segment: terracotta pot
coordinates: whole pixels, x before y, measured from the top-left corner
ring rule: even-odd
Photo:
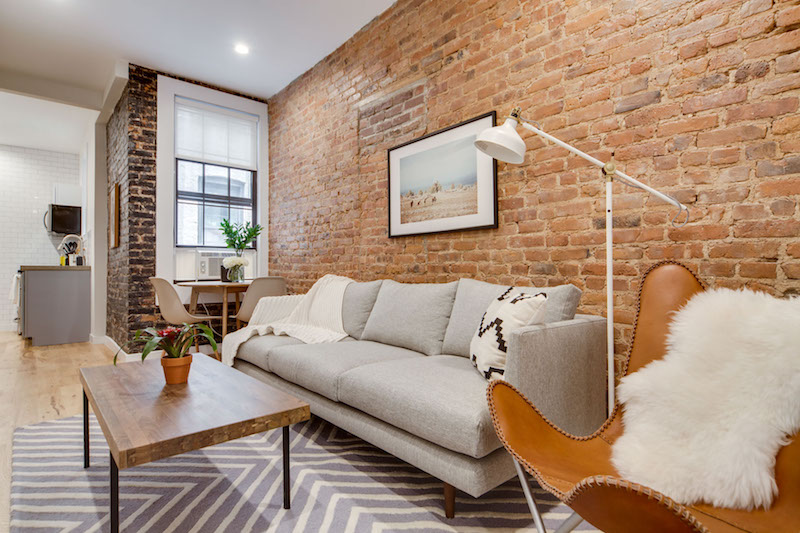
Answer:
[[[192,355],[187,355],[180,358],[170,358],[162,356],[161,361],[164,373],[166,384],[170,385],[187,383],[192,359]]]

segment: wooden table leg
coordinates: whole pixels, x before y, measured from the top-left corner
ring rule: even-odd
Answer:
[[[222,293],[222,331],[221,335],[223,339],[227,333],[228,311],[228,288],[223,286]]]
[[[237,315],[236,322],[236,326],[237,330],[241,328],[241,323],[238,317],[238,315],[240,308],[240,292],[236,291],[238,292],[235,292],[235,310]]]
[[[191,295],[191,297],[189,309],[189,313],[194,314],[196,313],[197,306],[198,300],[199,292],[196,288],[192,288]]]

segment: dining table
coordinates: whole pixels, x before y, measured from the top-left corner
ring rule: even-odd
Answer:
[[[205,293],[220,294],[222,299],[222,331],[221,335],[223,339],[227,332],[229,313],[229,295],[233,294],[235,298],[235,309],[238,314],[240,302],[240,294],[246,292],[252,280],[246,280],[238,282],[226,282],[215,280],[202,280],[200,281],[188,281],[176,283],[176,286],[191,288],[191,295],[189,307],[189,311],[192,315],[196,313],[198,300],[201,293]]]

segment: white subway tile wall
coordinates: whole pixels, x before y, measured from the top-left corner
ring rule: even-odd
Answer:
[[[53,199],[54,183],[80,185],[79,155],[4,145],[0,145],[0,258],[0,330],[16,330],[16,307],[9,298],[12,280],[20,265],[58,265],[59,257],[57,247],[64,235],[48,233],[43,224],[43,217]]]

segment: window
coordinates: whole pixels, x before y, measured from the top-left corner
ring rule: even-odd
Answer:
[[[258,117],[249,114],[176,96],[175,111],[175,174],[176,178],[175,235],[175,246],[202,247],[225,247],[225,242],[219,228],[223,218],[235,223],[255,222],[256,204]]]

